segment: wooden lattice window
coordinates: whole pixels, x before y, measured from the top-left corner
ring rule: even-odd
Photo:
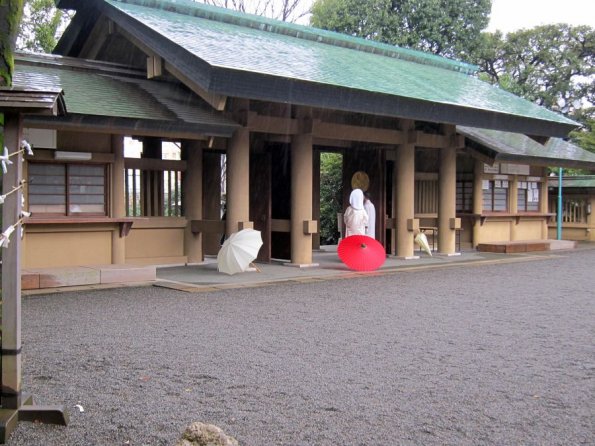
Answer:
[[[509,185],[508,180],[482,180],[483,200],[483,211],[504,212],[508,211],[508,195]]]
[[[107,170],[106,165],[99,165],[60,163],[30,163],[28,167],[28,202],[29,210],[35,214],[58,215],[62,216],[93,215],[106,216],[107,205],[106,174]]]
[[[574,223],[583,224],[587,223],[587,217],[589,213],[588,202],[585,197],[577,196],[565,196],[562,201],[562,223]],[[557,207],[558,201],[556,196],[550,196],[550,210],[553,210],[557,216],[558,211]]]
[[[527,182],[523,181],[518,183],[517,196],[517,212],[538,212],[540,209],[540,183],[532,181]]]
[[[415,180],[415,214],[434,214],[438,212],[438,180]]]
[[[456,212],[472,212],[473,208],[473,180],[462,180],[456,182]]]
[[[126,188],[127,216],[172,216],[177,217],[182,216],[182,192],[181,188],[182,176],[182,172],[177,170],[143,170],[131,168],[127,168],[125,177],[126,183]]]

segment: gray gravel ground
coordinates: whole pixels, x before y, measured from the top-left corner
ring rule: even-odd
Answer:
[[[595,249],[562,254],[558,259],[521,263],[458,267],[358,279],[190,294],[152,287],[71,293],[23,298],[23,389],[33,394],[39,404],[64,404],[72,415],[69,427],[20,422],[8,445],[172,445],[191,421],[216,423],[243,445],[563,445],[595,444],[595,302],[593,298]]]

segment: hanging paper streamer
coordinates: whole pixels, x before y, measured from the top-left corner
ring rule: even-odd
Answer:
[[[22,189],[23,185],[25,182],[25,180],[22,180],[19,186],[15,187],[11,190],[5,194],[1,195],[0,196],[0,204],[3,204],[6,198],[13,193],[21,189]],[[24,206],[24,197],[25,196],[21,195],[22,203]]]
[[[10,237],[17,227],[18,225],[22,223],[22,219],[19,219],[16,223],[10,226],[4,230],[5,231],[0,234],[0,247],[5,248],[7,248],[10,242]]]
[[[30,144],[26,140],[22,140],[21,143],[20,150],[12,153],[8,153],[8,149],[5,145],[2,155],[0,155],[0,160],[2,164],[2,169],[4,174],[8,173],[7,172],[7,166],[13,164],[13,163],[9,158],[20,153],[25,153],[30,156],[33,156],[34,154]]]
[[[13,164],[9,159],[10,155],[9,155],[7,147],[5,146],[3,150],[3,154],[1,156],[0,154],[0,159],[2,166],[3,173],[6,174],[7,172],[7,166]]]
[[[29,156],[34,156],[34,154],[30,144],[25,140],[22,140],[21,145],[21,149]]]

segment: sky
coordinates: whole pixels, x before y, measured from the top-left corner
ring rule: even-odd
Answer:
[[[498,29],[504,33],[523,28],[532,28],[540,25],[558,23],[568,23],[572,25],[588,25],[595,28],[595,0],[492,0],[492,12],[490,18],[490,23],[487,30],[492,32]]]

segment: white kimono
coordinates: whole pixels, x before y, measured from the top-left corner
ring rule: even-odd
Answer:
[[[363,192],[359,189],[354,189],[350,196],[350,205],[346,210],[344,214],[344,221],[346,228],[345,237],[353,235],[365,235],[366,231],[366,227],[368,224],[368,215],[365,210],[363,204],[363,198],[364,200]]]
[[[375,238],[375,221],[376,213],[374,204],[370,200],[366,200],[364,205],[364,209],[365,209],[368,215],[368,223],[366,227],[366,235],[372,238]]]

